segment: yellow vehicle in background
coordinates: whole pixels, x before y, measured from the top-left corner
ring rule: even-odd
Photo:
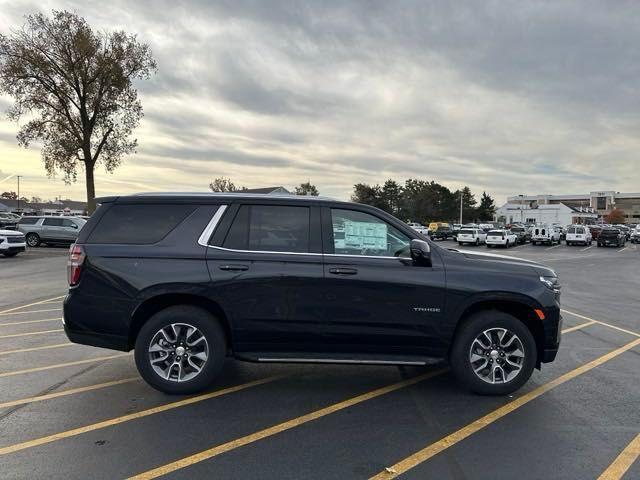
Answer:
[[[450,228],[451,228],[449,223],[443,222],[431,222],[433,223],[429,223],[428,229],[430,232],[434,232],[438,230],[439,227]]]

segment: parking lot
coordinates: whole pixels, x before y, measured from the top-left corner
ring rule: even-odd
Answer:
[[[172,397],[156,392],[139,379],[131,354],[71,344],[66,339],[60,322],[67,249],[42,247],[10,259],[0,258],[2,288],[0,296],[0,478],[169,478],[316,479],[374,478],[439,479],[640,479],[640,314],[640,245],[628,245],[624,248],[568,247],[564,244],[549,247],[526,244],[508,250],[469,246],[463,249],[532,259],[556,269],[562,285],[564,336],[556,362],[544,365],[518,393],[505,397],[483,397],[469,394],[458,386],[444,364],[431,367],[328,366],[253,364],[229,360],[221,379],[207,393],[189,397]],[[449,240],[441,246],[457,246]]]

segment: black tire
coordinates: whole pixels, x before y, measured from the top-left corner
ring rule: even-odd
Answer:
[[[529,380],[537,361],[537,347],[533,336],[527,327],[514,316],[495,310],[488,310],[476,313],[466,319],[456,334],[450,354],[450,365],[455,376],[464,387],[475,393],[482,395],[504,395],[509,394],[519,389]],[[476,337],[489,328],[503,328],[517,335],[521,341],[524,349],[524,358],[520,372],[512,379],[505,383],[497,383],[493,384],[483,381],[473,370],[470,358],[471,347]]]
[[[507,240],[505,246],[505,247],[507,250],[510,246],[509,240]]]
[[[38,234],[34,233],[28,233],[25,238],[26,242],[29,247],[37,247],[41,244],[41,240]]]
[[[142,327],[137,337],[135,345],[135,360],[139,373],[150,386],[164,393],[180,395],[196,393],[208,388],[219,374],[224,363],[227,349],[227,344],[224,331],[218,320],[208,312],[200,308],[188,305],[177,305],[165,309],[153,315]],[[209,353],[202,369],[193,379],[180,382],[167,380],[156,373],[151,365],[148,352],[151,341],[158,331],[174,323],[187,323],[201,331],[209,347]]]
[[[465,244],[463,242],[458,242],[459,246],[461,247]]]
[[[476,239],[475,244],[477,246],[478,246],[480,242],[479,243],[479,239]]]
[[[13,257],[17,255],[19,253],[17,252],[7,252],[2,254],[6,257]]]

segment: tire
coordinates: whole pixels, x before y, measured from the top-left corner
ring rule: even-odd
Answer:
[[[458,242],[459,246],[461,247],[465,244],[463,242]]]
[[[475,242],[475,245],[478,246],[479,244],[480,243],[478,237]]]
[[[567,241],[566,242],[566,246],[571,246],[571,242]]]
[[[4,255],[4,256],[9,258],[12,257],[16,256],[19,253],[17,252],[7,252],[2,254]]]
[[[507,250],[510,246],[509,240],[507,240],[505,246],[505,247]]]
[[[519,389],[529,380],[537,361],[537,348],[533,336],[527,327],[514,316],[495,310],[488,310],[479,312],[466,319],[456,334],[450,355],[450,362],[453,373],[463,386],[473,392],[482,395],[504,395],[509,394]],[[489,329],[505,329],[512,334],[516,335],[523,349],[523,357],[520,364],[520,370],[516,372],[514,377],[505,382],[489,383],[475,373],[471,359],[471,350],[476,338]],[[495,361],[504,361],[499,355]]]
[[[28,246],[34,248],[32,247],[37,247],[41,244],[41,240],[38,234],[34,233],[28,233],[25,239]]]
[[[150,386],[164,393],[181,395],[195,393],[203,390],[210,386],[221,371],[226,356],[227,344],[224,331],[218,320],[205,310],[189,305],[177,305],[165,309],[155,314],[142,326],[135,343],[135,360],[139,373]],[[163,338],[160,334],[160,330],[164,328],[171,329],[171,324],[181,324],[195,327],[206,341],[208,349],[207,356],[204,362],[200,365],[202,369],[190,379],[179,381],[175,379],[171,380],[161,377],[151,364],[149,349],[155,343],[154,339]],[[183,336],[188,327],[177,326],[179,336]],[[188,369],[192,368],[184,360],[190,361],[184,357],[180,363]],[[193,338],[194,332],[189,337],[185,337],[183,345],[187,346],[186,339]],[[175,369],[171,367],[166,369],[171,376]],[[202,341],[197,341],[192,348],[198,345],[203,348]],[[173,349],[174,357],[177,349]],[[163,368],[161,363],[158,368]]]

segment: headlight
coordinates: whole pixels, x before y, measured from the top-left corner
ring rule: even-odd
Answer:
[[[556,293],[560,293],[561,288],[559,284],[558,279],[557,277],[545,276],[540,276],[539,278],[542,283],[548,288]]]

